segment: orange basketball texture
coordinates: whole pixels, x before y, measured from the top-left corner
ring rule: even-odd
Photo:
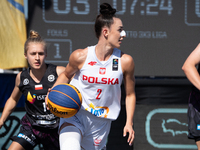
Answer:
[[[70,84],[62,83],[58,85],[57,85],[51,89],[47,98],[48,106],[50,111],[56,116],[64,118],[68,118],[73,116],[78,112],[81,107],[82,102],[82,98],[81,94],[78,89],[74,86]]]

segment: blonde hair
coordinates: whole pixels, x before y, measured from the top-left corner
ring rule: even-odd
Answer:
[[[46,47],[46,43],[39,34],[39,33],[33,30],[30,30],[30,34],[28,38],[25,43],[24,48],[24,53],[26,54],[28,50],[28,47],[30,43],[40,43],[44,45],[44,49],[46,53],[47,52]]]

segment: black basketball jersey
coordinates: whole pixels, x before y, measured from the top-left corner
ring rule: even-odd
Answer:
[[[59,118],[53,115],[50,111],[46,109],[45,100],[45,98],[49,88],[51,88],[55,82],[58,76],[56,72],[56,66],[51,64],[47,64],[47,69],[40,83],[37,83],[31,78],[30,73],[30,68],[26,69],[27,70],[22,71],[20,78],[20,83],[19,88],[25,97],[26,98],[25,107],[27,117],[33,126],[39,126],[53,128],[57,128],[59,123]]]

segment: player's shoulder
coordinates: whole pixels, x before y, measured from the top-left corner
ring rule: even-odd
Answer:
[[[124,71],[130,70],[134,70],[135,66],[134,61],[132,56],[128,54],[122,53],[121,58],[121,63],[123,72]]]
[[[22,71],[21,71],[17,74],[16,78],[20,78],[20,77],[22,73]]]
[[[78,56],[83,56],[87,55],[88,49],[89,48],[86,48],[82,49],[77,49],[71,54]]]
[[[121,62],[124,63],[134,63],[133,57],[131,55],[123,53],[122,51],[121,53]]]
[[[21,70],[16,76],[15,82],[17,86],[19,85],[22,72]]]
[[[71,60],[79,62],[81,62],[85,61],[86,57],[87,59],[88,48],[83,48],[85,49],[77,49],[71,54],[70,59]]]

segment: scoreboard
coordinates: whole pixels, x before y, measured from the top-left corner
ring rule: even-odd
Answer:
[[[39,32],[48,44],[48,50],[47,63],[52,63],[65,66],[68,62],[70,54],[76,49],[85,47],[97,44],[97,38],[95,37],[94,26],[95,19],[99,12],[99,7],[101,3],[106,2],[110,4],[117,9],[116,15],[122,20],[126,36],[122,42],[120,49],[125,53],[129,54],[133,57],[135,64],[135,76],[146,76],[155,77],[159,76],[170,77],[181,77],[185,76],[181,68],[188,55],[193,51],[200,41],[200,0],[44,0],[38,1],[30,0],[29,5],[29,11],[28,30],[33,29]]]

